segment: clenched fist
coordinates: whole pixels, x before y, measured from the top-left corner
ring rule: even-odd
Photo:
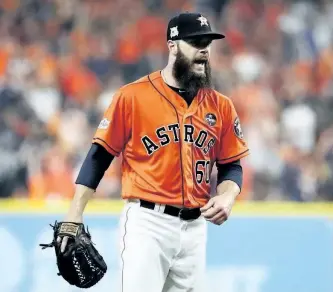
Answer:
[[[218,195],[210,199],[206,205],[201,208],[201,213],[207,221],[211,222],[217,225],[220,225],[225,222],[228,218],[230,214],[235,201],[235,197],[233,195],[229,195],[225,193],[226,194],[220,195]]]

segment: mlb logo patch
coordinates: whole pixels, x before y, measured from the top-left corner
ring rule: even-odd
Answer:
[[[98,127],[98,129],[107,129],[110,123],[110,121],[108,119],[104,118],[100,123]]]

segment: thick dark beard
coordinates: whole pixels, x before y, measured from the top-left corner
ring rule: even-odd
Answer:
[[[199,75],[194,72],[193,71],[192,67],[194,63],[192,62],[178,49],[176,59],[173,68],[173,76],[177,81],[181,89],[186,90],[190,95],[194,96],[198,93],[199,89],[212,88],[211,68],[208,60],[206,63],[205,66],[205,74]]]

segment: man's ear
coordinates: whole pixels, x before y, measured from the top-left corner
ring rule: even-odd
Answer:
[[[169,50],[169,51],[172,55],[176,56],[178,51],[178,45],[177,41],[173,41],[169,40],[167,43]]]

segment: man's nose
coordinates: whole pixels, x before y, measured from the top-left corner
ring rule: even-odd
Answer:
[[[208,49],[207,47],[205,48],[203,48],[199,50],[200,55],[208,56],[208,52],[209,54]]]

